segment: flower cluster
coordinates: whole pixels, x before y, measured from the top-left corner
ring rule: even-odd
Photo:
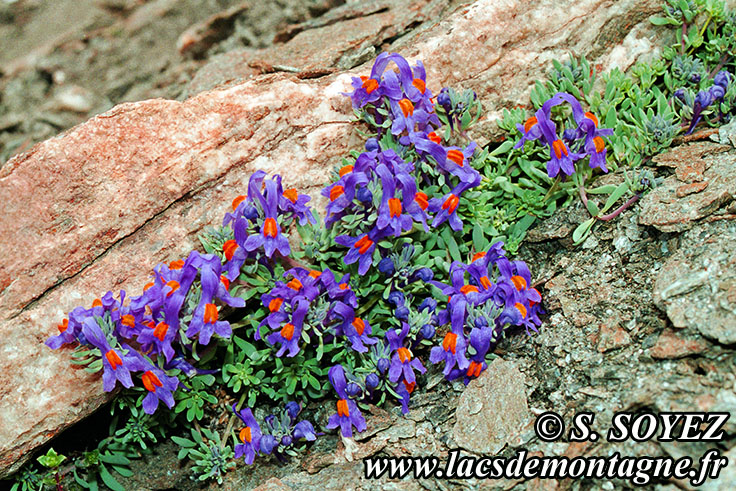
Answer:
[[[432,363],[445,362],[444,376],[451,381],[464,375],[466,383],[479,375],[486,367],[484,359],[491,346],[498,342],[507,326],[524,326],[527,332],[536,331],[541,322],[539,318],[541,297],[538,291],[532,287],[529,269],[523,261],[508,261],[501,243],[497,242],[487,251],[476,253],[469,265],[454,261],[450,270],[451,285],[432,281],[448,298],[447,308],[439,313],[439,324],[450,323],[450,329],[444,337],[442,343],[431,350],[430,359]]]
[[[546,165],[548,177],[556,177],[561,171],[568,177],[575,172],[575,162],[589,156],[589,164],[592,169],[599,168],[604,172],[608,172],[606,165],[606,143],[603,137],[612,135],[614,130],[606,128],[599,128],[599,120],[593,113],[583,111],[582,107],[575,97],[563,92],[558,92],[543,104],[539,110],[522,124],[517,125],[518,131],[522,134],[522,138],[516,144],[514,148],[522,148],[527,141],[537,140],[548,147],[550,154],[550,159]],[[570,104],[574,121],[577,126],[573,128],[568,128],[563,131],[561,139],[558,135],[557,127],[551,116],[552,108],[565,102]]]
[[[732,76],[727,70],[722,70],[716,74],[712,80],[713,84],[707,89],[699,91],[693,98],[691,90],[683,88],[679,89],[674,92],[674,97],[682,106],[687,108],[691,120],[686,135],[691,134],[704,117],[708,108],[714,104],[718,110],[718,120],[725,120],[729,115],[724,113],[720,105],[728,90]]]
[[[228,264],[228,277],[232,280],[236,279],[243,264],[249,259],[257,258],[264,253],[266,258],[272,258],[277,251],[282,256],[288,256],[291,252],[289,242],[284,233],[287,226],[294,220],[298,219],[300,224],[316,221],[307,204],[312,197],[300,193],[294,188],[283,190],[280,176],[276,175],[274,179],[267,179],[264,171],[259,170],[250,177],[247,194],[236,197],[232,203],[232,212],[225,215],[223,222],[224,227],[230,226],[235,238],[223,243],[223,252]]]
[[[145,285],[142,295],[127,299],[123,290],[116,299],[111,291],[94,301],[91,308],[76,307],[59,326],[60,334],[47,340],[46,344],[54,350],[65,344],[77,342],[90,348],[89,353],[100,359],[103,372],[103,389],[111,392],[119,381],[125,388],[133,387],[131,373],[142,372],[141,381],[148,394],[144,399],[143,406],[146,413],[154,413],[161,399],[170,409],[174,402],[172,394],[180,385],[180,380],[167,374],[168,370],[179,369],[189,375],[197,372],[185,360],[185,353],[191,350],[195,341],[201,345],[209,344],[214,334],[224,339],[232,335],[229,322],[219,319],[218,301],[233,307],[244,307],[244,299],[231,296],[229,292],[230,281],[225,277],[220,258],[192,251],[186,259],[158,265],[153,271],[152,281]],[[140,350],[133,349],[131,345],[139,346]],[[181,322],[186,317],[189,322]]]
[[[372,330],[370,324],[356,315],[357,298],[349,285],[349,275],[344,275],[338,282],[331,270],[318,271],[297,267],[286,272],[285,276],[292,278],[287,282],[278,281],[270,292],[262,296],[263,305],[268,309],[269,313],[261,323],[261,327],[266,325],[273,330],[267,337],[267,341],[273,345],[279,345],[276,356],[294,357],[301,350],[300,343],[308,343],[316,337],[322,338],[326,342],[343,337],[356,352],[367,352],[367,345],[375,344],[377,340],[371,337]],[[256,340],[261,338],[260,328],[256,333]]]
[[[427,222],[431,219],[431,227],[438,227],[447,221],[455,232],[462,229],[462,222],[456,212],[463,192],[481,184],[480,174],[469,164],[478,146],[473,142],[464,147],[442,145],[442,126],[436,111],[436,104],[453,120],[460,109],[449,106],[448,91],[441,91],[436,103],[427,87],[424,68],[420,61],[413,67],[402,57],[396,54],[382,53],[377,59],[369,77],[353,78],[354,91],[350,95],[354,108],[376,129],[376,137],[368,140],[365,152],[339,170],[339,179],[324,189],[322,195],[329,199],[325,223],[328,228],[340,223],[345,232],[336,238],[337,243],[349,248],[344,260],[347,265],[358,261],[360,274],[365,274],[381,255],[376,253],[376,243],[389,236],[397,237],[412,230],[416,224],[428,230]],[[418,187],[418,180],[427,187],[441,183],[449,186],[446,193],[430,197]],[[429,164],[430,173],[419,172],[417,165]],[[386,70],[391,61],[396,65],[398,72]]]
[[[325,426],[347,437],[367,429],[361,406],[382,403],[390,396],[400,401],[403,413],[408,413],[410,398],[426,368],[420,359],[422,346],[432,346],[437,330],[449,330],[441,344],[430,351],[431,363],[445,362],[446,378],[476,378],[486,367],[485,356],[509,326],[524,326],[528,332],[538,330],[541,296],[533,287],[526,263],[508,260],[499,242],[467,264],[457,261],[449,265],[445,258],[462,256],[453,233],[463,232],[461,197],[482,182],[479,172],[472,166],[477,144],[450,144],[468,139],[464,132],[472,118],[467,108],[481,105],[471,90],[460,95],[444,88],[433,98],[421,61],[412,66],[400,55],[385,53],[378,56],[369,77],[353,78],[352,102],[355,109],[375,130],[361,154],[356,152],[322,193],[328,200],[323,228],[308,207],[309,197],[291,189],[283,189],[280,177],[257,171],[249,178],[247,194],[235,198],[220,227],[201,240],[208,255],[193,251],[185,259],[155,266],[151,281],[137,298],[108,293],[87,309],[77,307],[59,327],[60,334],[46,341],[54,349],[71,342],[83,345],[92,359],[89,367],[102,369],[105,391],[113,390],[119,381],[126,388],[134,387],[132,374],[140,373],[141,384],[148,392],[142,402],[146,414],[154,413],[161,401],[171,409],[178,389],[187,385],[177,375],[193,376],[201,372],[189,364],[199,346],[230,337],[235,343],[228,345],[223,379],[227,382],[228,364],[249,387],[248,406],[264,395],[281,400],[322,397],[327,386],[320,360],[331,359],[327,376],[338,398]],[[611,134],[571,96],[559,92],[524,127],[521,145],[527,140],[547,142],[557,158],[556,169],[568,173],[571,144],[590,155],[592,167],[605,168],[605,150],[601,137]],[[296,450],[299,442],[315,440],[318,434],[311,422],[299,418],[302,405],[289,401],[279,412],[258,420],[249,406],[241,409],[246,393],[231,409],[244,426],[235,432],[234,456],[252,465],[257,455],[273,455],[282,460]],[[565,100],[571,104],[577,126],[558,139],[550,111]],[[306,251],[292,251],[287,235],[295,221],[299,232],[313,232],[319,257]],[[241,309],[249,298],[258,298],[237,326],[219,318],[222,304]],[[256,344],[233,335],[233,328],[256,325],[253,312],[265,312],[252,335]],[[358,276],[338,273],[339,262],[357,265]],[[230,285],[237,280],[249,287],[242,299]],[[446,307],[438,309],[437,288],[448,298]],[[295,390],[297,383],[313,388],[313,392]],[[217,350],[209,349],[209,360],[216,360]],[[437,280],[447,278],[448,265],[450,285]],[[311,256],[312,264],[299,262]]]
[[[284,455],[293,453],[293,449],[299,441],[316,441],[317,434],[311,422],[307,420],[296,421],[302,409],[300,404],[292,401],[287,403],[279,416],[272,414],[264,419],[263,426],[258,423],[249,407],[238,411],[236,405],[233,405],[233,412],[237,415],[244,425],[238,432],[239,443],[235,445],[234,453],[236,458],[244,457],[245,463],[251,465],[257,455],[274,455],[280,460],[284,460]]]

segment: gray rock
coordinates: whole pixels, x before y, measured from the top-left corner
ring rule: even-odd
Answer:
[[[460,398],[456,413],[456,423],[453,429],[453,437],[457,445],[472,452],[491,455],[496,454],[506,446],[519,438],[531,416],[527,405],[525,381],[524,375],[518,371],[514,363],[497,358],[479,378],[471,382]]]
[[[680,250],[664,264],[655,282],[653,295],[655,304],[666,312],[675,327],[690,327],[698,330],[702,335],[725,344],[736,344],[736,224],[723,221],[705,226],[700,226],[683,235]]]

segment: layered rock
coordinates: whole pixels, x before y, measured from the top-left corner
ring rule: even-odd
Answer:
[[[0,171],[0,249],[5,253],[0,271],[0,477],[18,468],[30,450],[94,410],[105,400],[99,379],[69,366],[69,348],[53,352],[43,345],[67,312],[78,305],[88,305],[105,291],[124,288],[137,295],[151,268],[158,262],[177,259],[196,246],[196,235],[204,226],[216,224],[256,168],[283,175],[285,184],[316,195],[341,155],[361,145],[352,128],[349,101],[340,93],[349,90],[351,77],[369,72],[369,64],[350,72],[341,72],[314,79],[299,79],[303,67],[293,67],[295,72],[258,75],[245,83],[202,93],[183,102],[159,100],[123,104],[10,160]],[[570,51],[588,56],[600,69],[616,64],[625,68],[639,54],[649,50],[647,17],[661,7],[657,1],[566,1],[561,3],[479,0],[433,25],[425,22],[419,30],[405,32],[393,46],[408,58],[424,60],[432,89],[446,84],[475,90],[488,110],[477,135],[493,138],[493,123],[501,108],[527,102],[529,85],[547,71],[551,58],[565,58]],[[333,44],[342,41],[307,31],[290,39],[285,47],[309,61],[311,49],[320,52],[337,49]],[[369,39],[377,45],[389,39],[374,33]],[[378,21],[373,28],[380,33],[386,26]],[[313,29],[334,29],[334,23]]]

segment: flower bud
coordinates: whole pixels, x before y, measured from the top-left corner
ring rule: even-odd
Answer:
[[[389,257],[385,257],[379,262],[378,267],[379,271],[388,276],[393,276],[395,272],[395,266],[393,260]]]
[[[424,267],[415,271],[414,275],[415,279],[422,280],[420,281],[427,282],[433,280],[433,272],[430,268]]]
[[[377,139],[375,138],[370,138],[366,140],[365,146],[366,150],[370,152],[374,151],[378,151],[380,150],[380,146]]]
[[[446,87],[441,89],[440,93],[437,96],[437,103],[443,107],[448,114],[451,110],[451,100],[448,89]]]
[[[711,87],[710,86],[709,93],[710,95],[714,101],[720,101],[724,98],[725,92],[724,88],[719,85],[715,85]]]
[[[379,377],[375,373],[371,373],[366,376],[366,377],[365,381],[366,385],[369,389],[373,389],[377,387],[379,385],[380,381]]]
[[[722,70],[715,75],[714,80],[714,84],[719,86],[726,90],[728,87],[730,81],[731,75],[728,71]]]
[[[701,91],[696,95],[694,105],[700,105],[701,109],[704,109],[710,105],[712,101],[711,95],[709,91]]]
[[[366,203],[368,203],[372,201],[373,197],[372,193],[365,187],[359,187],[356,192],[356,196],[359,201]]]
[[[257,208],[254,204],[250,203],[245,206],[244,211],[244,216],[249,220],[252,222],[258,219],[259,214]]]
[[[423,339],[428,339],[428,340],[433,338],[436,332],[434,327],[430,324],[426,324],[422,326],[420,333]]]
[[[286,404],[285,408],[288,414],[292,420],[295,420],[301,410],[301,407],[299,403],[292,401],[291,401]]]
[[[316,438],[316,436],[313,425],[308,420],[303,420],[296,424],[294,428],[293,434],[293,438],[298,440],[303,438],[309,441],[314,441]]]
[[[701,76],[699,73],[695,72],[696,73],[692,73],[689,78],[690,82],[696,84],[700,82],[701,80]]]
[[[390,364],[390,362],[388,358],[382,358],[377,361],[377,366],[379,373],[384,374],[388,371]]]
[[[431,297],[426,297],[421,303],[418,310],[421,312],[422,311],[427,310],[430,312],[435,312],[437,305],[437,301]]]
[[[410,311],[409,310],[406,306],[401,306],[396,309],[395,313],[395,317],[400,320],[404,321],[408,321]]]
[[[351,382],[347,384],[346,388],[346,392],[351,398],[355,398],[359,396],[360,395],[362,391],[359,385],[353,382]]]
[[[282,446],[287,447],[291,445],[292,441],[292,437],[288,435],[284,435],[281,440],[281,444]]]
[[[403,306],[405,302],[404,294],[402,292],[396,291],[392,291],[389,295],[388,299],[388,303],[393,305],[397,307],[399,306]]]

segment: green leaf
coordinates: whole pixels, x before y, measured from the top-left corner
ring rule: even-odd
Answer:
[[[514,146],[515,142],[510,140],[506,140],[498,147],[491,152],[490,153],[491,156],[496,156],[502,154],[508,153],[512,148]]]
[[[462,258],[457,244],[449,227],[445,227],[441,235],[447,247],[451,257],[455,261],[462,262]]]
[[[615,128],[617,121],[617,116],[615,107],[612,105],[607,112],[605,118],[605,127],[608,128]]]
[[[628,183],[624,182],[618,186],[614,192],[610,195],[606,202],[602,211],[605,212],[609,209],[628,191],[629,187]]]
[[[113,469],[121,475],[121,476],[126,477],[131,477],[134,473],[129,468],[112,465]]]
[[[586,190],[587,194],[592,194],[596,195],[601,194],[609,194],[613,192],[614,192],[617,187],[616,185],[612,184],[608,185],[606,185],[591,189],[590,190]]]
[[[596,221],[596,217],[592,217],[579,225],[574,231],[572,237],[575,244],[576,245],[582,241],[586,237],[593,225]]]
[[[663,17],[654,16],[650,16],[652,17],[649,17],[649,21],[654,25],[660,26],[665,25],[679,25],[679,24],[675,19]]]
[[[101,465],[99,469],[100,476],[105,484],[107,486],[113,491],[125,491],[125,489],[109,472],[106,467]]]
[[[485,250],[488,244],[484,234],[483,227],[477,222],[473,225],[472,239],[473,247],[476,251],[480,251]]]
[[[130,465],[130,460],[124,456],[117,454],[119,455],[108,453],[104,454],[101,454],[99,458],[102,462],[119,465]]]
[[[597,205],[592,200],[588,200],[590,201],[587,201],[587,207],[588,211],[592,217],[597,217],[600,211]]]

